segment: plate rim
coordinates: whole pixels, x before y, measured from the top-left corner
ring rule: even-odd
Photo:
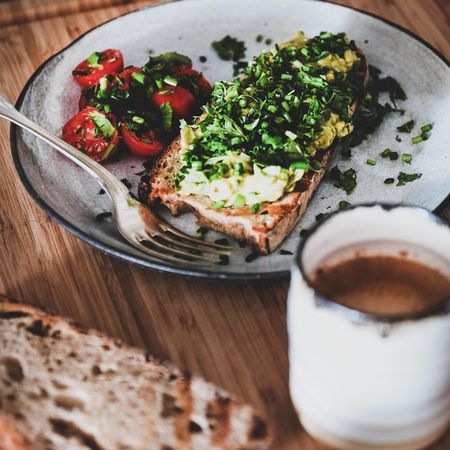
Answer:
[[[288,278],[290,274],[289,270],[266,272],[251,272],[247,273],[212,271],[204,268],[191,268],[175,267],[163,261],[152,261],[139,258],[105,243],[98,241],[79,229],[63,217],[42,199],[29,180],[24,170],[19,157],[17,142],[18,133],[21,128],[11,122],[10,129],[10,143],[13,162],[16,170],[23,185],[30,196],[43,211],[58,224],[81,240],[102,252],[132,264],[161,273],[167,273],[198,278],[229,280],[237,281],[267,279],[281,279]],[[172,0],[172,1],[148,5],[121,14],[96,25],[78,36],[67,45],[49,57],[41,63],[28,79],[21,91],[15,105],[19,112],[31,85],[49,63],[87,35],[96,29],[130,14],[179,2],[183,0]],[[450,68],[450,62],[442,52],[414,32],[390,20],[373,13],[352,6],[339,4],[326,0],[318,0],[324,3],[328,3],[338,7],[353,10],[376,19],[387,24],[408,35],[429,49],[437,56]],[[450,192],[446,198],[432,211],[438,211],[450,199]]]

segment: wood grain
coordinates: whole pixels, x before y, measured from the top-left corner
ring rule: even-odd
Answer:
[[[276,428],[277,436],[273,448],[277,450],[311,450],[324,448],[301,430],[289,399],[286,321],[286,300],[288,281],[245,282],[235,283],[190,279],[144,270],[108,256],[86,245],[49,219],[29,198],[15,172],[9,148],[9,124],[0,120],[0,292],[22,301],[45,307],[54,312],[68,316],[85,325],[96,328],[133,344],[143,346],[156,356],[168,359],[240,395],[265,411]],[[144,4],[156,3],[152,0],[133,2],[102,0],[57,2],[53,0],[21,0],[0,3],[0,90],[15,100],[30,74],[48,57],[66,45],[80,34],[97,24]],[[443,0],[376,0],[338,0],[337,2],[368,10],[384,16],[416,32],[449,57],[448,3]],[[450,434],[432,448],[442,450],[450,447]],[[443,212],[450,218],[448,205]]]

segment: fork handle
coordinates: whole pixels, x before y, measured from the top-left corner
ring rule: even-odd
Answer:
[[[131,198],[129,191],[124,184],[120,181],[105,168],[82,152],[30,120],[16,109],[10,100],[5,95],[0,92],[0,117],[3,117],[28,131],[34,135],[47,143],[60,153],[64,155],[93,176],[102,186],[112,199],[122,200]]]

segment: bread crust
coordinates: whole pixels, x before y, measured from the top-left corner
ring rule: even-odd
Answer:
[[[252,212],[249,207],[212,209],[212,203],[207,197],[196,195],[183,196],[176,192],[172,175],[181,168],[180,151],[180,137],[178,136],[169,146],[157,161],[149,176],[143,178],[139,187],[139,196],[142,201],[150,205],[156,205],[161,204],[167,207],[174,216],[187,211],[195,212],[199,225],[224,233],[253,245],[260,254],[266,255],[274,251],[292,230],[304,213],[309,202],[325,174],[338,143],[336,138],[331,146],[317,155],[317,159],[321,164],[322,168],[317,171],[309,170],[297,184],[293,192],[288,193],[275,202],[264,204],[261,210],[256,214]],[[359,48],[358,53],[363,61],[363,70],[361,76],[365,86],[368,80],[368,64],[365,56]],[[355,113],[358,104],[357,100],[352,108]]]

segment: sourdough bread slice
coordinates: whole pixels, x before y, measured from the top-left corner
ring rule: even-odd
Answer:
[[[181,168],[180,152],[180,141],[178,137],[164,153],[153,168],[150,181],[140,181],[140,200],[146,203],[153,204],[159,202],[168,208],[173,215],[177,215],[183,212],[193,211],[196,215],[200,225],[229,235],[239,240],[243,240],[252,245],[262,254],[268,254],[276,249],[293,228],[304,213],[311,197],[325,174],[325,168],[318,171],[309,171],[297,184],[295,191],[285,195],[276,202],[264,204],[262,209],[257,214],[253,213],[249,207],[216,209],[212,207],[212,203],[208,197],[196,195],[183,196],[174,189],[173,175]],[[318,158],[323,167],[327,167],[333,153],[331,148],[320,154]]]
[[[195,213],[200,225],[224,233],[253,245],[259,253],[266,255],[274,251],[292,230],[304,213],[309,202],[326,172],[338,143],[336,138],[329,148],[319,152],[316,158],[321,164],[322,168],[317,171],[309,170],[297,183],[293,192],[287,193],[277,201],[270,203],[265,203],[258,213],[253,213],[249,207],[213,208],[213,203],[208,197],[197,195],[182,196],[175,190],[174,176],[180,169],[182,165],[180,154],[180,137],[177,137],[161,156],[153,168],[149,175],[143,177],[139,186],[139,197],[142,202],[152,205],[161,204],[167,207],[174,216],[184,212],[191,211]],[[363,61],[363,68],[360,74],[362,82],[367,85],[369,73],[367,59],[359,48],[357,52]],[[358,99],[352,106],[352,114],[356,111],[358,104]]]
[[[84,330],[62,318],[50,315],[29,305],[13,303],[0,297],[0,450],[172,450],[260,450],[268,448],[270,438],[265,422],[256,414],[253,408],[230,394],[198,377],[183,373],[172,365],[152,358],[140,350],[126,346],[97,332]]]

